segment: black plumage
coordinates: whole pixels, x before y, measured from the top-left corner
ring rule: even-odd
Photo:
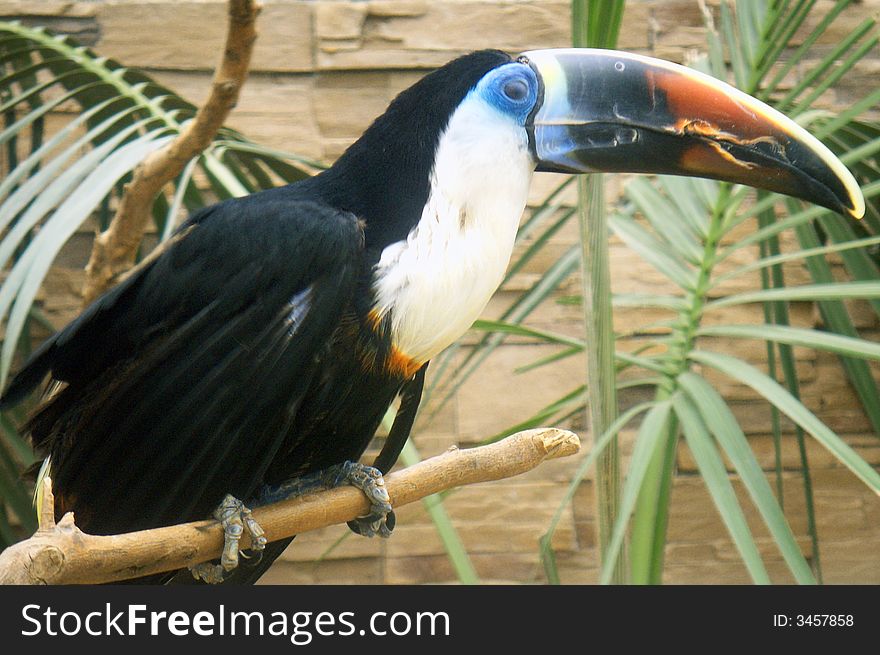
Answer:
[[[402,410],[378,464],[386,470],[392,466],[410,430],[419,401],[426,362],[402,364],[395,360],[387,322],[372,319],[371,273],[384,247],[405,238],[419,220],[428,193],[435,146],[451,113],[485,72],[511,59],[498,51],[484,51],[460,58],[403,92],[334,166],[312,179],[220,203],[196,212],[179,230],[172,246],[90,306],[82,315],[45,342],[10,384],[1,402],[4,408],[21,399],[47,375],[59,386],[27,424],[37,452],[51,457],[57,514],[74,510],[79,527],[93,534],[113,534],[208,517],[226,493],[247,501],[262,487],[362,456],[393,398],[404,389]],[[229,578],[238,582],[256,580],[287,543],[271,544],[257,569],[240,569]]]

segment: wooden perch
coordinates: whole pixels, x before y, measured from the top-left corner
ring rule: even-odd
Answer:
[[[50,482],[44,490],[41,512],[41,529],[29,539],[12,546],[0,554],[0,584],[65,584],[110,582],[183,568],[219,557],[223,543],[223,531],[218,522],[208,520],[113,536],[86,535],[75,526],[73,514],[67,513],[56,525]],[[515,476],[532,469],[545,460],[571,455],[579,450],[579,438],[571,432],[553,428],[542,428],[517,433],[491,445],[468,449],[455,448],[403,470],[389,474],[385,479],[392,505],[399,507],[449,488]],[[367,513],[369,505],[363,493],[353,487],[345,486],[254,509],[253,514],[271,541],[350,520]],[[249,545],[246,536],[240,545],[244,549]]]
[[[166,146],[148,156],[134,171],[132,181],[126,185],[114,218],[106,231],[96,236],[89,262],[86,268],[86,280],[83,290],[84,303],[87,305],[118,281],[120,275],[131,268],[150,218],[153,201],[162,188],[180,174],[188,161],[199,154],[209,145],[237,101],[246,77],[256,36],[255,21],[261,7],[254,0],[230,0],[227,37],[221,61],[215,73],[211,93],[192,121],[186,124],[178,136]]]

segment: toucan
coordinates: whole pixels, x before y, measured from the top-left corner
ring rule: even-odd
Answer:
[[[58,517],[71,510],[86,533],[115,534],[215,516],[227,527],[227,548],[218,569],[171,573],[171,581],[255,582],[289,543],[287,539],[264,546],[257,564],[237,566],[236,535],[246,528],[259,549],[265,541],[248,508],[284,492],[352,481],[370,496],[374,511],[351,527],[362,534],[390,534],[394,518],[380,479],[395,462],[416,418],[428,362],[465,332],[482,311],[505,274],[534,171],[581,173],[618,171],[700,176],[750,185],[798,197],[855,218],[864,213],[864,200],[852,175],[823,144],[787,117],[719,80],[673,63],[628,53],[593,49],[546,49],[511,56],[496,50],[477,51],[457,58],[403,91],[331,168],[305,180],[214,204],[194,212],[178,229],[168,246],[41,345],[13,378],[0,401],[0,409],[14,405],[48,377],[50,389],[25,428],[52,478]],[[401,402],[389,435],[372,468],[358,463],[390,405],[399,397]]]

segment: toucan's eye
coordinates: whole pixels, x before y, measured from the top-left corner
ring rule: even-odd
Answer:
[[[539,85],[535,71],[530,67],[517,62],[510,62],[492,70],[481,79],[475,89],[476,94],[485,102],[495,109],[512,118],[523,126],[537,99],[537,92]]]
[[[514,79],[506,82],[503,87],[503,92],[506,97],[514,101],[520,101],[526,98],[529,93],[529,87],[526,81],[521,79]]]

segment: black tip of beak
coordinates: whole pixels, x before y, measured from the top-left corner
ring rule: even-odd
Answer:
[[[864,212],[860,191],[857,195],[846,184],[847,179],[823,160],[815,150],[802,141],[791,139],[781,139],[782,143],[769,140],[745,144],[729,143],[713,141],[730,154],[732,159],[744,168],[741,175],[729,174],[728,179],[752,186],[778,192],[812,202],[841,214],[861,218]]]

